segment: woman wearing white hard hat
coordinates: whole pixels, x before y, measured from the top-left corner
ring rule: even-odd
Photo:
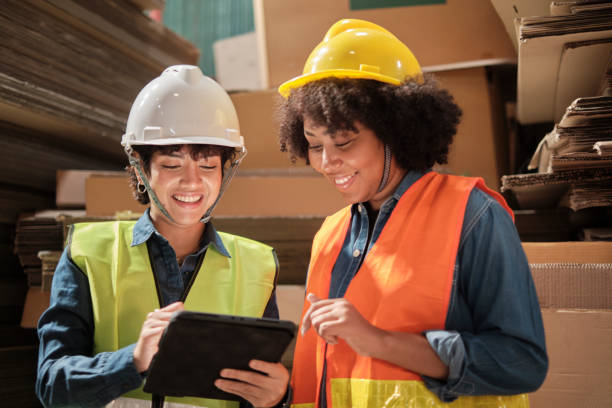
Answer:
[[[45,406],[91,406],[138,407],[151,405],[151,395],[143,392],[141,388],[161,335],[173,312],[183,309],[213,313],[278,318],[275,294],[277,263],[273,248],[248,239],[216,231],[210,220],[211,213],[246,152],[235,110],[229,97],[223,89],[194,66],[173,66],[145,86],[133,103],[122,143],[131,163],[128,169],[135,196],[143,204],[152,203],[139,220],[75,224],[54,276],[50,307],[41,317],[38,327],[40,346],[36,392]],[[256,406],[268,407],[284,402],[289,374],[282,364],[253,360],[250,366],[263,374],[250,373],[249,378],[242,378],[243,372],[220,373],[237,376],[251,387],[241,396]],[[195,398],[167,398],[168,406],[239,407],[237,402]],[[231,385],[232,379],[223,379]]]

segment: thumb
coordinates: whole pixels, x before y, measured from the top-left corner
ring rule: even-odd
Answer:
[[[313,293],[309,293],[306,298],[311,304],[319,301],[322,300]]]

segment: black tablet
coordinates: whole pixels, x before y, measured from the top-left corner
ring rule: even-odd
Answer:
[[[185,396],[238,401],[243,400],[236,395],[227,393],[215,387],[214,381],[220,377],[220,371],[225,368],[251,370],[248,365],[250,360],[255,359],[271,362],[279,362],[282,356],[295,334],[296,326],[290,321],[193,312],[189,311],[180,311],[173,315],[160,340],[158,353],[153,357],[144,387],[145,392],[165,396]]]

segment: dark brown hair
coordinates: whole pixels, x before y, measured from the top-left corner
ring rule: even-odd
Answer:
[[[233,160],[236,154],[234,149],[229,147],[213,145],[195,144],[189,144],[190,155],[193,160],[197,160],[203,157],[207,157],[211,156],[220,155],[223,170],[228,160]],[[143,170],[148,178],[150,175],[150,169],[151,159],[155,152],[159,152],[162,154],[169,154],[180,150],[185,145],[163,145],[159,146],[151,145],[137,145],[132,148],[140,157]],[[136,173],[136,169],[129,165],[125,167],[129,177],[129,183],[134,197],[140,204],[148,204],[150,200],[147,192],[140,192],[138,189],[138,179]]]
[[[408,81],[398,86],[373,80],[342,78],[327,78],[312,82],[292,91],[288,99],[281,100],[276,113],[280,123],[280,134],[279,139],[281,151],[289,151],[293,163],[298,158],[305,159],[308,164],[308,146],[304,134],[304,118],[308,117],[314,121],[316,125],[326,127],[331,134],[341,130],[357,131],[353,123],[357,121],[373,131],[383,143],[389,145],[398,165],[407,170],[425,171],[437,163],[443,164],[447,162],[448,151],[461,116],[461,111],[448,91],[441,89],[433,78],[427,74],[423,83]]]

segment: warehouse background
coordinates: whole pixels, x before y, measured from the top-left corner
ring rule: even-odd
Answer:
[[[216,228],[266,242],[277,249],[281,268],[278,294],[282,317],[295,320],[300,310],[311,240],[324,217],[345,205],[335,190],[303,163],[292,164],[277,148],[278,126],[273,117],[278,85],[301,72],[303,62],[331,24],[342,18],[364,18],[386,27],[410,47],[425,70],[433,74],[453,95],[465,113],[446,165],[436,170],[484,178],[488,185],[504,194],[515,212],[516,224],[530,262],[544,317],[551,363],[547,381],[531,398],[533,407],[612,406],[612,237],[612,2],[601,1],[552,2],[543,0],[308,0],[4,0],[0,9],[0,266],[0,406],[40,407],[33,393],[37,347],[34,325],[47,304],[53,271],[69,225],[80,220],[134,218],[145,209],[132,200],[123,170],[126,162],[120,142],[132,101],[141,88],[171,64],[196,64],[228,90],[235,105],[249,153],[214,214]],[[291,353],[282,360],[290,366]]]

